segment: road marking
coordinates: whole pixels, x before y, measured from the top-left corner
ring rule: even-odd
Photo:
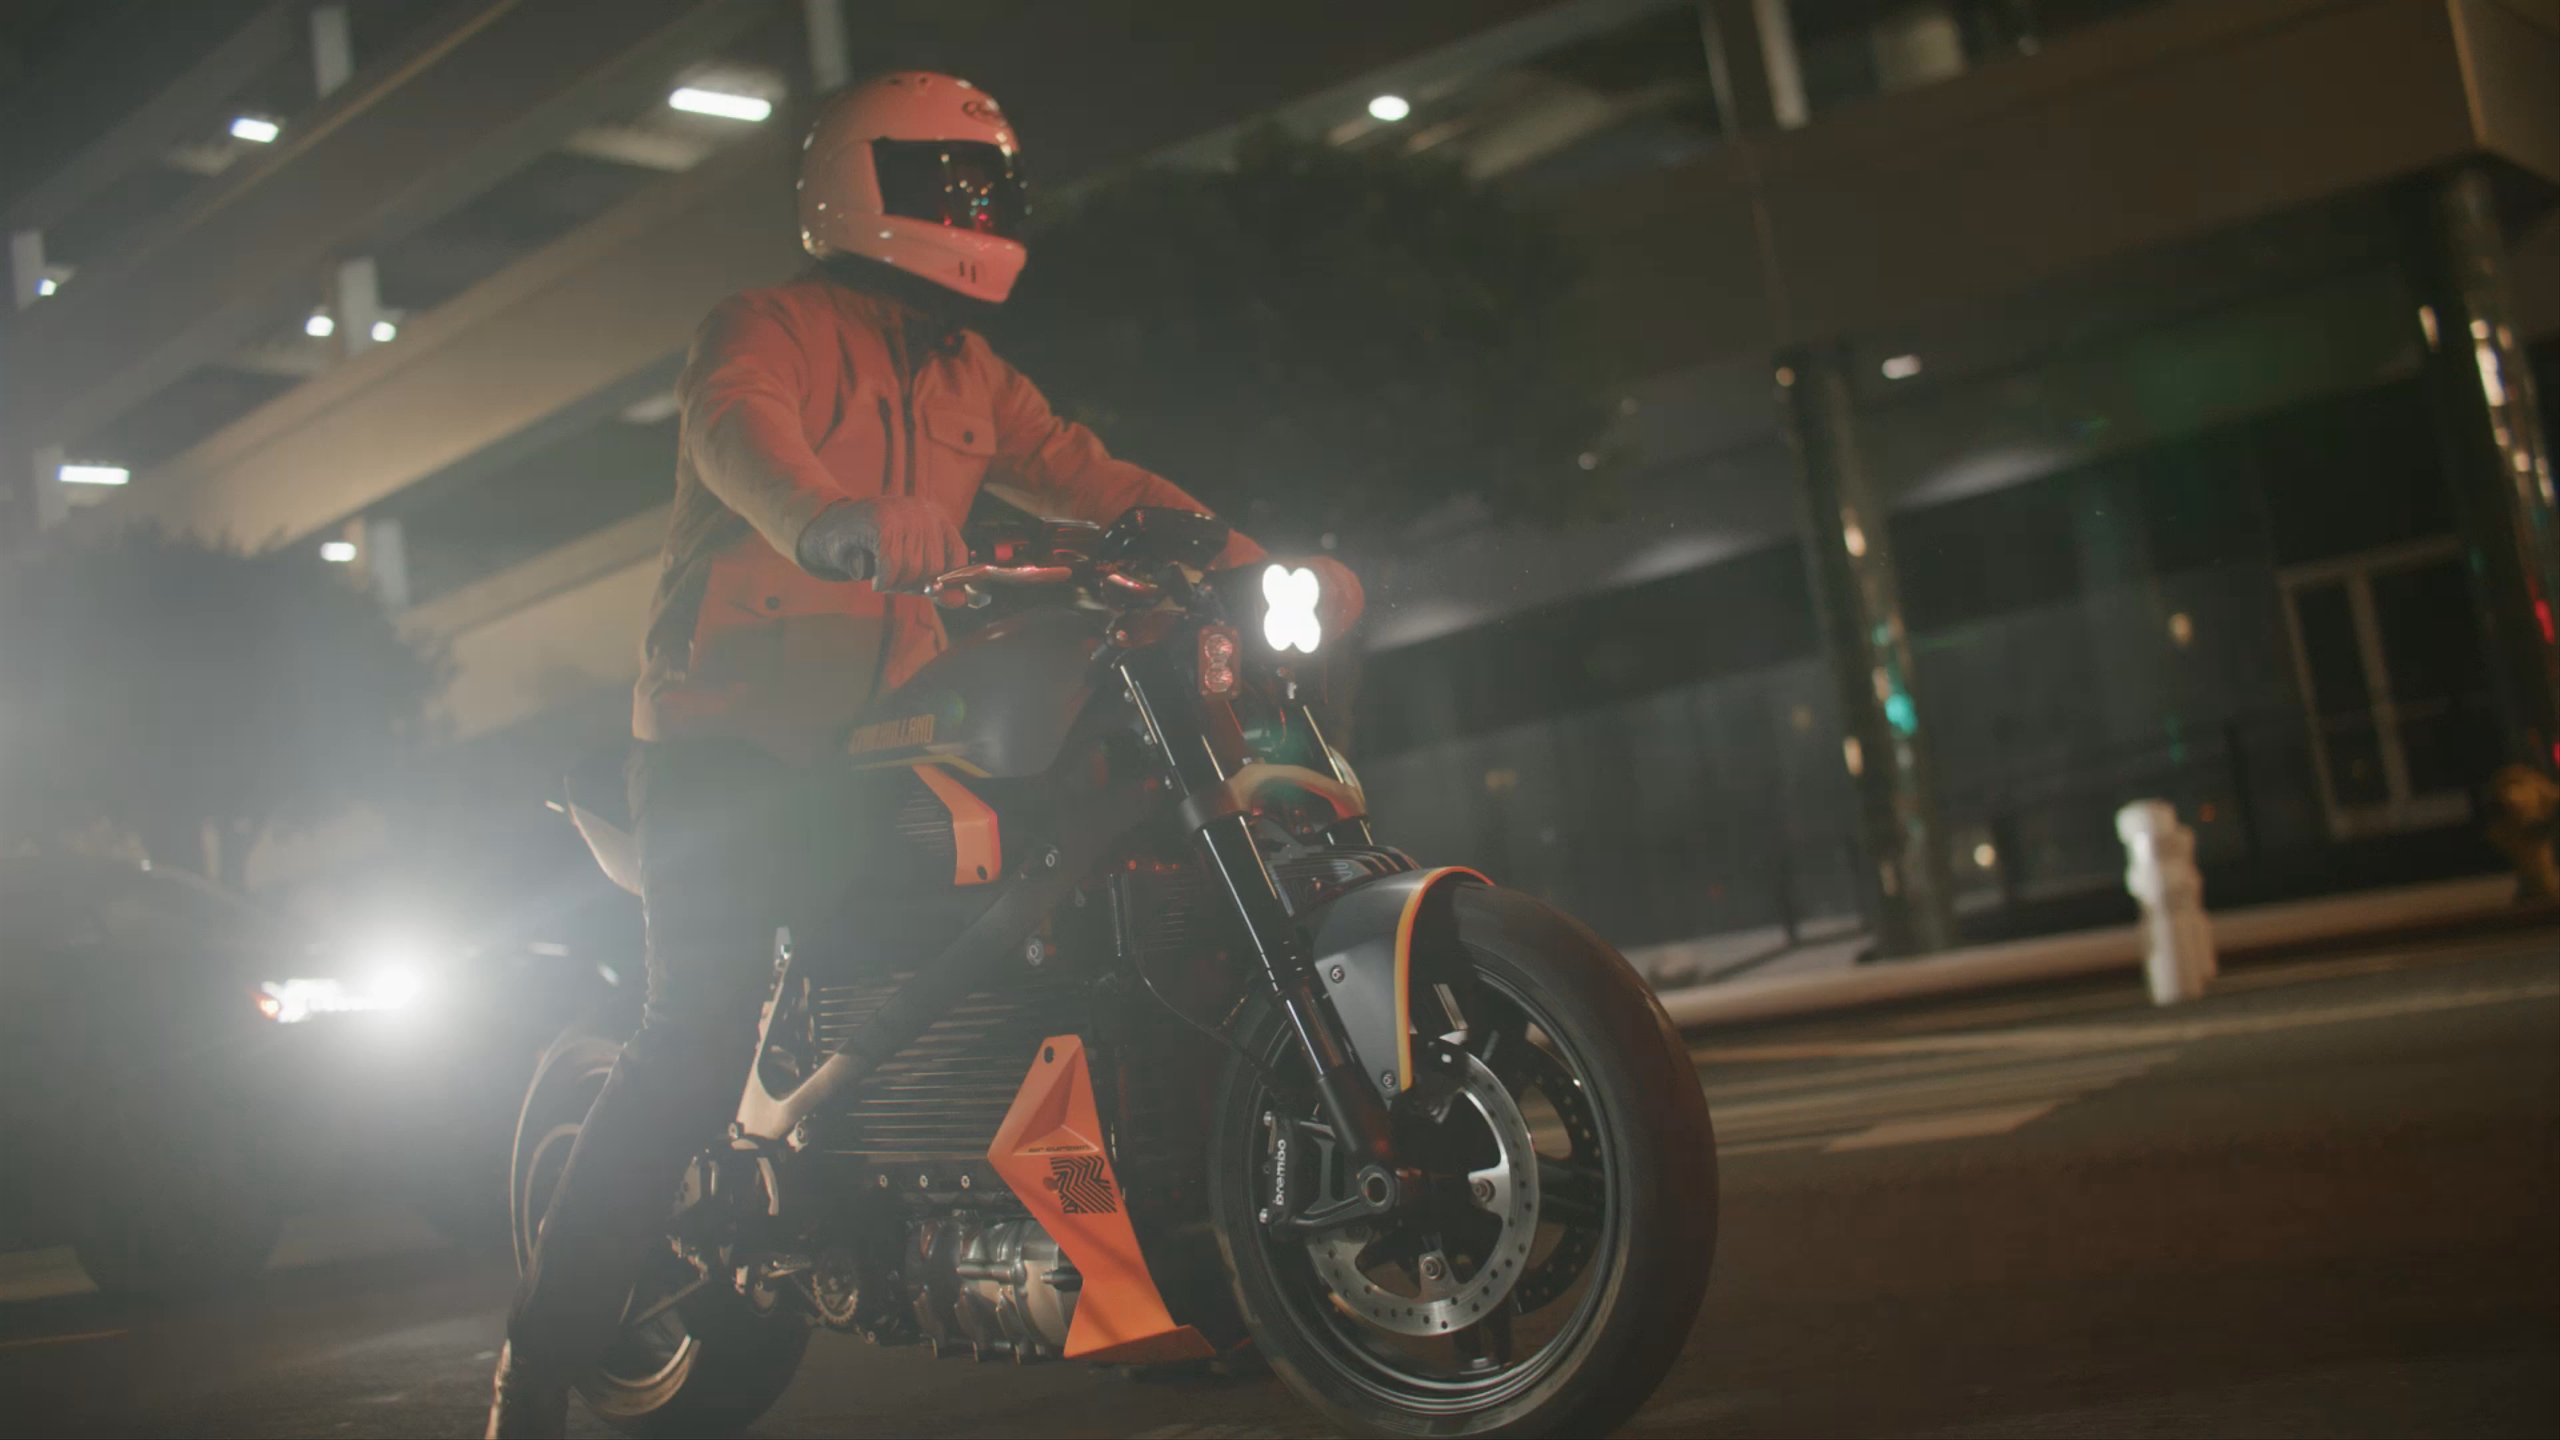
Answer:
[[[1946,1114],[1879,1124],[1860,1132],[1835,1138],[1823,1146],[1825,1154],[2007,1134],[2058,1108],[2065,1100],[2054,1100],[2029,1105]]]
[[[2063,1052],[2128,1048],[2141,1045],[2174,1044],[2375,1020],[2520,1001],[2560,998],[2560,979],[2429,993],[2274,1014],[2226,1016],[2182,1022],[2168,1019],[2119,1025],[2042,1027],[1994,1033],[1966,1032],[1885,1040],[1839,1040],[1702,1048],[1691,1052],[1701,1064],[1990,1052]]]
[[[1789,1075],[1755,1077],[1745,1082],[1750,1098],[1738,1100],[1711,1079],[1706,1086],[1723,1155],[1736,1156],[1788,1149],[1869,1147],[1833,1143],[1869,1134],[1910,1135],[1911,1140],[1879,1139],[1872,1144],[1916,1143],[1920,1140],[2006,1133],[2066,1104],[2134,1078],[2176,1058],[2176,1048],[2156,1047],[2097,1055],[1981,1052],[1933,1058],[1923,1070],[1905,1062],[1838,1068],[1809,1067]],[[1955,1127],[1941,1137],[1939,1126]]]
[[[0,1340],[0,1352],[22,1350],[119,1338],[129,1334],[125,1329],[31,1337],[11,1340]]]

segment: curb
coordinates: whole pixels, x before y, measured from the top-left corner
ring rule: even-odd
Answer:
[[[1918,959],[1870,963],[1844,973],[1725,982],[1658,993],[1672,1022],[1684,1029],[1732,1025],[2116,971],[2139,971],[2144,948],[2139,926],[2124,926],[1973,947]],[[2225,956],[2350,937],[2430,930],[2514,912],[2514,879],[2492,876],[2240,909],[2211,916],[2217,949]]]

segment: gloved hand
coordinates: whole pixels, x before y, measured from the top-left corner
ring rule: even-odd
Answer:
[[[940,507],[920,496],[888,496],[834,504],[814,517],[799,537],[797,561],[807,571],[826,579],[869,579],[878,590],[912,589],[968,562],[967,546],[956,525]]]

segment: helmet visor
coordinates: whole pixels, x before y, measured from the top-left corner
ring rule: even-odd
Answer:
[[[1023,183],[1017,173],[1013,157],[993,143],[953,141],[905,141],[873,140],[873,156],[885,213],[1008,238],[1018,238],[1028,207]]]

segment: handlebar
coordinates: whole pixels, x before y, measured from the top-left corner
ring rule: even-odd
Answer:
[[[1107,565],[1031,564],[1008,565],[985,562],[973,562],[943,573],[916,587],[884,592],[918,594],[947,606],[962,605],[975,609],[989,603],[988,590],[1033,588],[1089,581],[1116,601],[1138,603],[1152,602],[1163,595],[1165,586]],[[849,558],[847,580],[869,581],[877,574],[877,557],[866,551],[857,551]]]

